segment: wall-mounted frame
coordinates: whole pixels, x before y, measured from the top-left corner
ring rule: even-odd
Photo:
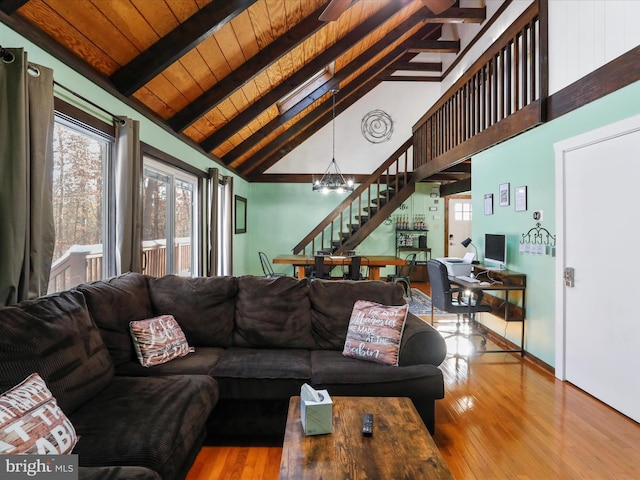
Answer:
[[[521,186],[514,189],[514,195],[515,211],[527,211],[527,186]]]
[[[492,215],[493,213],[493,194],[485,194],[484,197],[484,214],[487,215]]]
[[[499,204],[501,207],[510,205],[510,184],[508,183],[504,183],[499,185]]]
[[[241,234],[246,233],[247,229],[247,199],[241,196],[235,195],[235,234]]]

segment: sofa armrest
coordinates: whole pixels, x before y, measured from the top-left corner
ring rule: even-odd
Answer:
[[[399,355],[399,365],[402,366],[422,364],[440,365],[446,356],[446,344],[441,334],[430,325],[413,314],[408,312],[403,335]]]

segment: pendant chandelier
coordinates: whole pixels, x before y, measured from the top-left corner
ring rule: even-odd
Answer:
[[[354,190],[354,185],[352,180],[347,181],[341,172],[335,160],[335,97],[338,92],[338,89],[331,89],[333,103],[332,108],[333,147],[333,154],[332,159],[328,167],[320,179],[314,179],[312,187],[312,191],[319,191],[324,193],[328,193],[334,191],[338,193],[351,192]]]

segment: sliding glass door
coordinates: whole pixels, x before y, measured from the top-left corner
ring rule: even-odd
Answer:
[[[197,242],[197,198],[198,179],[193,175],[149,158],[144,158],[143,185],[143,273],[154,276],[161,276],[167,274],[175,274],[183,276],[194,276],[199,274],[197,258],[198,247]]]

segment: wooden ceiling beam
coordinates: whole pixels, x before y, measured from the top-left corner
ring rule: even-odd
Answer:
[[[482,23],[486,18],[486,7],[474,8],[460,8],[452,7],[442,13],[437,15],[430,11],[424,20],[427,23]]]
[[[312,92],[291,108],[269,122],[222,157],[222,161],[228,165],[252,148],[278,128],[293,118],[332,89],[338,87],[340,83],[369,62],[421,22],[422,15],[417,14],[410,17],[363,53],[340,70],[327,82]],[[429,27],[428,34],[432,34],[435,28]]]
[[[436,72],[442,72],[442,62],[403,62],[399,61],[390,66],[392,70],[399,71],[413,71]]]
[[[382,80],[387,81],[393,81],[416,82],[438,82],[442,81],[442,76],[432,76],[410,75],[391,75],[396,70],[390,70],[388,75]]]
[[[147,49],[111,75],[111,80],[119,91],[126,96],[130,96],[156,76],[203,41],[228,23],[239,14],[256,2],[256,0],[229,0],[224,2],[213,2],[209,3]]]
[[[375,30],[397,12],[402,5],[400,2],[391,2],[384,7],[338,41],[333,45],[318,55],[315,59],[299,70],[256,102],[250,105],[242,112],[204,140],[201,145],[205,151],[212,151],[221,144],[252,121],[298,86],[305,83],[310,78]]]
[[[460,40],[417,40],[412,42],[408,47],[408,51],[412,53],[458,53],[460,49]]]
[[[267,68],[299,45],[327,24],[317,19],[326,7],[326,1],[323,5],[244,63],[168,120],[169,125],[176,131],[182,131],[217,105],[222,101],[242,87]]]
[[[0,10],[1,10],[8,15],[11,15],[28,2],[30,0],[0,0]]]
[[[316,132],[332,119],[332,99],[327,99],[312,112],[283,133],[262,150],[238,167],[250,180],[256,178]],[[336,110],[336,115],[338,115],[380,84],[382,80],[377,76],[390,64],[402,56],[407,51],[403,44],[392,51],[356,78],[340,91],[337,99]]]

